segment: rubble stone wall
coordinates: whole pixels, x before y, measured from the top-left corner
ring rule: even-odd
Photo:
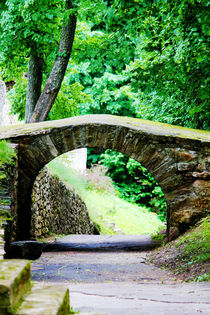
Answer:
[[[37,177],[33,187],[32,198],[31,234],[31,238],[35,238],[49,235],[50,233],[63,234],[94,234],[94,226],[89,217],[87,208],[85,204],[75,191],[66,186],[58,177],[50,174],[47,168],[43,168]]]

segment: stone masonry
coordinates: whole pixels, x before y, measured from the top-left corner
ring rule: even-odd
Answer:
[[[51,233],[62,234],[94,234],[94,226],[89,217],[87,208],[85,204],[74,190],[69,187],[67,188],[65,184],[60,181],[56,176],[50,174],[47,168],[43,168],[40,172],[35,181],[32,193],[31,222],[31,238],[37,239],[39,237],[46,236]]]
[[[191,129],[138,119],[108,115],[87,115],[55,121],[51,121],[8,128],[0,128],[0,139],[6,139],[18,146],[17,163],[17,184],[12,198],[14,201],[12,209],[13,223],[13,240],[22,240],[30,238],[31,212],[31,202],[32,188],[36,177],[41,169],[54,158],[64,153],[78,148],[93,147],[116,150],[128,155],[143,164],[154,177],[163,190],[167,204],[168,228],[172,226],[177,227],[181,233],[201,218],[206,215],[209,210],[210,190],[210,172],[209,167],[210,157],[210,132]]]

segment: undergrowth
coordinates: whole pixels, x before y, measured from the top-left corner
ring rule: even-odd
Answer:
[[[118,152],[107,149],[104,153],[100,154],[94,153],[95,148],[88,148],[89,155],[88,153],[87,161],[88,167],[92,167],[92,165],[104,166],[106,170],[105,174],[109,175],[113,182],[113,184],[118,192],[120,198],[132,203],[145,207],[152,212],[157,213],[159,219],[164,222],[166,221],[166,204],[164,195],[160,187],[153,177],[143,165],[128,156]]]
[[[94,174],[94,171],[89,171],[82,176],[62,163],[61,157],[47,164],[51,173],[59,177],[68,185],[74,188],[77,193],[79,194],[86,204],[91,219],[99,229],[101,234],[107,234],[111,235],[116,234],[151,234],[159,231],[159,230],[164,228],[164,224],[159,219],[155,213],[149,212],[148,208],[133,204],[119,198],[116,190],[114,187],[110,178],[104,175],[105,170],[102,168]]]
[[[209,248],[210,236],[210,218],[208,217],[204,219],[203,219],[199,226],[199,227],[192,229],[191,231],[184,235],[180,237],[178,241],[176,243],[176,247],[181,247],[183,248],[182,259],[187,261],[188,265],[199,262],[206,261],[210,259],[210,252]]]
[[[172,270],[177,277],[178,278],[187,281],[210,281],[209,265],[210,259],[209,242],[210,244],[210,221],[209,217],[206,217],[195,226],[177,239],[169,243],[165,246],[154,251],[151,255],[150,259],[155,265],[163,267]]]

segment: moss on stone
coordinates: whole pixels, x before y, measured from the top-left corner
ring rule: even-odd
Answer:
[[[67,289],[65,294],[63,298],[63,300],[58,310],[57,315],[68,315],[70,312],[70,306],[69,293],[69,289]]]
[[[19,315],[24,314],[28,314],[35,315],[33,314],[65,315],[70,314],[69,297],[69,291],[66,287],[58,285],[56,286],[48,286],[36,283],[29,294],[25,296],[25,298],[22,304],[18,309],[17,312]]]
[[[0,263],[1,278],[0,279],[0,304],[2,308],[7,308],[9,312],[13,313],[23,296],[25,292],[30,289],[30,262],[23,260],[2,260]]]
[[[126,117],[122,117],[116,116],[117,120],[123,121],[133,126],[138,127],[139,127],[141,130],[143,126],[153,128],[148,131],[153,132],[159,132],[161,136],[164,132],[164,136],[169,137],[178,137],[190,139],[195,140],[205,140],[210,141],[210,132],[205,130],[193,129],[185,127],[177,126],[169,124],[153,121],[141,119]]]
[[[38,133],[43,134],[43,131],[60,129],[87,124],[88,125],[94,125],[98,124],[111,125],[121,126],[134,128],[139,130],[139,131],[151,133],[157,135],[169,137],[177,137],[190,139],[194,140],[209,141],[210,143],[210,132],[202,130],[193,129],[152,121],[135,118],[115,116],[113,115],[87,115],[83,116],[80,116],[64,119],[52,121],[47,121],[34,124],[21,124],[3,127],[0,128],[0,139],[4,139],[15,138],[20,136],[31,135]]]

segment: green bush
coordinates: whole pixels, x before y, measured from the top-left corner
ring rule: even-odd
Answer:
[[[27,83],[27,79],[23,78],[21,79],[15,83],[14,87],[8,92],[9,99],[12,105],[11,108],[11,113],[13,114],[17,114],[19,120],[24,120],[25,116],[25,111],[26,95]]]
[[[4,166],[6,165],[4,164],[12,164],[13,162],[13,158],[15,155],[14,151],[11,148],[6,141],[0,141],[0,192],[3,188],[4,182],[6,178],[6,174]],[[2,220],[2,216],[5,219],[9,217],[7,212],[0,210],[0,215]],[[4,199],[3,200],[0,196],[0,205],[4,205],[8,203],[8,200]],[[0,222],[1,224],[1,220]]]
[[[10,163],[12,163],[12,159],[15,155],[15,154],[12,148],[10,147],[9,146],[7,142],[5,141],[0,141],[0,167],[2,167],[4,163],[12,164]]]
[[[88,184],[88,188],[91,189],[101,192],[107,192],[115,194],[117,193],[114,186],[112,179],[108,176],[106,176],[107,170],[108,170],[105,166],[101,165],[96,165],[90,169],[87,169],[85,178],[86,178]]]
[[[92,153],[88,157],[88,163],[90,168],[90,162],[99,163],[107,167],[107,173],[112,179],[117,190],[118,190],[120,198],[122,198],[130,202],[135,203],[139,205],[148,207],[151,211],[156,212],[158,216],[162,221],[166,221],[166,205],[164,195],[160,187],[155,180],[151,174],[140,163],[129,157],[121,153],[110,150],[106,150],[105,153],[99,154],[94,154],[94,150],[92,149],[87,152]]]

